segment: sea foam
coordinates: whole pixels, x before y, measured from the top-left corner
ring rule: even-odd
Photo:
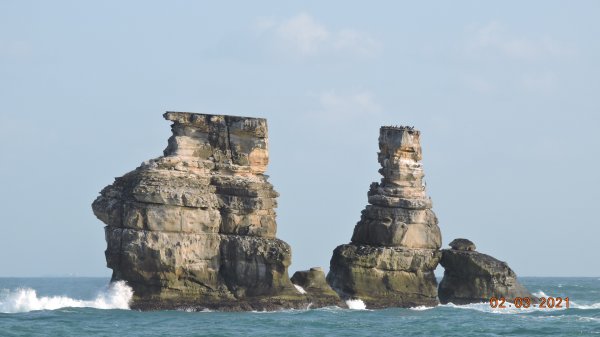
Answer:
[[[356,310],[366,310],[366,306],[364,302],[362,300],[358,299],[350,299],[345,301],[349,309]]]
[[[410,307],[409,309],[411,310],[418,311],[422,311],[429,310],[434,308],[436,307],[428,306],[418,306],[414,307]]]
[[[96,298],[89,300],[74,299],[66,296],[44,296],[38,297],[36,290],[29,288],[21,288],[6,292],[0,298],[0,313],[12,313],[27,312],[37,310],[54,310],[69,307],[86,307],[100,309],[129,309],[129,303],[133,295],[133,290],[123,281],[119,281],[110,284],[106,289],[98,294]]]

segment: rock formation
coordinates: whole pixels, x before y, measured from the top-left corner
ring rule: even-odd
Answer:
[[[368,204],[362,212],[361,219],[355,227],[351,243],[339,246],[334,250],[327,279],[330,285],[344,298],[358,298],[364,301],[368,308],[387,307],[391,306],[406,307],[437,304],[437,283],[433,272],[440,258],[441,234],[437,225],[438,221],[432,210],[432,200],[426,195],[423,179],[424,175],[421,163],[422,155],[420,143],[420,132],[411,127],[380,127],[378,160],[381,165],[380,173],[383,177],[380,183],[372,183],[368,194]]]
[[[146,162],[133,171],[115,179],[114,183],[104,188],[92,206],[95,215],[105,223],[107,266],[113,270],[112,280],[126,280],[135,292],[132,308],[147,309],[171,309],[175,308],[237,310],[258,310],[297,307],[306,307],[309,303],[308,297],[299,293],[288,278],[288,267],[291,262],[291,250],[288,244],[276,238],[275,209],[277,193],[264,175],[268,162],[267,124],[266,119],[176,112],[166,112],[163,117],[172,122],[172,133],[163,156]]]
[[[458,239],[451,242],[452,249],[442,249],[441,265],[445,268],[444,276],[439,286],[439,298],[441,303],[467,304],[469,303],[488,302],[491,297],[504,297],[507,301],[511,301],[516,297],[524,297],[535,298],[517,280],[517,276],[507,264],[488,255],[474,251],[474,245],[471,241],[464,239]],[[457,246],[457,240],[463,243],[470,242],[473,248],[472,250]]]
[[[454,239],[451,243],[450,241],[449,245],[453,250],[474,251],[477,249],[476,248],[475,244],[471,241],[467,239],[460,238],[456,238],[458,239]]]
[[[309,270],[295,272],[291,279],[293,284],[300,287],[307,294],[314,306],[325,306],[335,304],[344,308],[345,304],[341,300],[337,293],[327,283],[323,269],[319,267],[314,267]]]

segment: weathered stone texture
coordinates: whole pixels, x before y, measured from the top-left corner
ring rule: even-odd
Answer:
[[[506,262],[500,261],[488,255],[471,250],[463,249],[443,249],[440,263],[445,269],[444,276],[439,286],[439,298],[441,303],[467,304],[469,303],[488,302],[491,297],[503,297],[510,302],[516,297],[527,297],[534,299],[530,292],[517,281],[517,277],[513,270],[508,266]]]
[[[339,296],[330,286],[327,282],[323,269],[319,267],[314,267],[307,270],[299,271],[295,272],[291,279],[293,284],[301,287],[307,294],[313,304],[319,306],[332,305],[334,304],[345,308],[345,304],[341,300]]]
[[[422,156],[420,142],[420,132],[410,127],[382,127],[380,131],[378,160],[381,165],[380,173],[383,177],[380,183],[372,183],[368,193],[368,204],[362,212],[361,219],[355,227],[350,244],[339,246],[334,250],[327,279],[330,285],[344,298],[360,298],[370,307],[433,305],[437,304],[437,285],[433,272],[437,265],[440,257],[441,235],[438,225],[438,220],[431,208],[432,204],[431,199],[426,195],[423,179],[424,175],[421,163]]]
[[[306,307],[309,303],[308,297],[299,293],[288,278],[288,268],[291,262],[291,249],[286,243],[275,238],[276,228],[275,212],[277,193],[264,175],[268,162],[267,124],[266,119],[178,112],[168,112],[163,116],[172,122],[172,134],[162,157],[147,161],[135,170],[115,179],[114,183],[104,188],[92,206],[95,215],[106,224],[107,264],[113,271],[113,280],[126,280],[135,289],[133,308],[150,309],[170,309],[177,308],[238,310]]]

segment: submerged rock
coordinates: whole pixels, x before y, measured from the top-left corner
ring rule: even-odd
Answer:
[[[442,250],[441,264],[445,269],[444,276],[439,286],[438,294],[441,303],[466,304],[470,303],[489,302],[491,297],[504,297],[507,301],[511,301],[516,297],[533,297],[529,291],[517,281],[517,277],[513,270],[508,266],[506,262],[500,261],[488,255],[469,250],[458,250],[453,248]]]
[[[291,262],[291,247],[276,237],[275,209],[277,193],[264,175],[268,162],[267,124],[266,119],[176,112],[166,112],[163,117],[172,122],[172,135],[163,156],[146,162],[133,171],[115,179],[114,183],[104,188],[92,206],[95,215],[106,224],[107,266],[113,270],[112,281],[125,280],[134,290],[132,309],[173,309],[266,310],[282,308],[306,308],[310,302],[308,296],[299,293],[288,278],[288,268]]]
[[[421,160],[420,132],[410,127],[381,127],[380,131],[378,160],[381,165],[380,173],[383,177],[380,183],[372,183],[368,195],[369,205],[363,210],[361,218],[355,227],[351,243],[339,246],[334,250],[327,279],[330,285],[345,299],[360,298],[369,308],[392,307],[432,306],[437,304],[437,283],[433,272],[437,265],[440,257],[441,236],[437,218],[432,210],[432,201],[426,194],[423,179],[424,175]]]

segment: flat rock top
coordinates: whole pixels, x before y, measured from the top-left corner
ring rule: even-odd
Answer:
[[[457,238],[450,242],[449,245],[452,249],[457,250],[470,251],[474,251],[477,249],[476,248],[475,244],[471,241],[467,239],[461,238]]]
[[[402,126],[404,125],[397,126],[391,125],[389,126],[382,126],[381,125],[380,130],[391,131],[396,131],[401,132],[405,131],[410,133],[419,134],[420,134],[420,131],[414,128],[414,126]]]
[[[262,122],[266,122],[266,118],[244,116],[232,115],[227,115],[213,114],[190,112],[172,111],[168,111],[162,115],[167,120],[179,122],[189,120],[193,121],[197,119],[202,119],[207,118],[209,119],[214,117],[223,119],[226,118],[237,120],[254,120]]]
[[[489,255],[474,251],[450,249],[442,249],[442,258],[440,261],[441,265],[445,268],[445,271],[453,274],[468,275],[506,275],[512,277],[516,277],[516,275],[506,262],[497,259]]]

